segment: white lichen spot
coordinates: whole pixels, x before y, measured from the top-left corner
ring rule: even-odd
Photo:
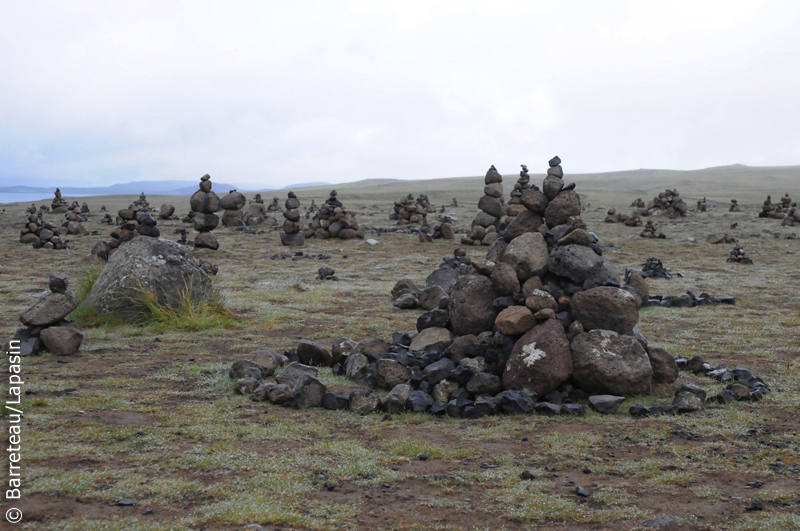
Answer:
[[[523,361],[526,366],[530,367],[538,361],[546,357],[546,353],[541,350],[536,348],[536,342],[524,346],[522,350],[524,356]]]

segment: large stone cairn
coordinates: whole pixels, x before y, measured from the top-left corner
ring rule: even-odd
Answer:
[[[530,178],[527,166],[523,164],[521,167],[520,176],[518,180],[510,194],[510,198],[506,209],[507,219],[510,221],[527,208],[522,203],[521,198],[524,192],[531,187],[530,182]]]
[[[416,202],[412,194],[407,196],[394,203],[393,211],[389,215],[389,220],[396,220],[398,225],[404,225],[422,222],[426,219],[427,213],[425,209]]]
[[[502,176],[492,164],[485,176],[484,196],[479,200],[478,207],[480,211],[472,223],[471,229],[465,237],[460,240],[463,245],[491,245],[499,238],[498,228],[506,212],[506,207],[503,198]]]
[[[666,237],[662,232],[658,232],[652,220],[648,220],[644,228],[640,234],[641,237],[646,238],[650,238],[665,239]]]
[[[762,218],[783,219],[784,217],[780,207],[772,203],[770,194],[768,195],[762,206],[762,210],[759,214],[759,217]]]
[[[741,210],[736,199],[731,199],[731,204],[729,208],[729,212],[740,212]]]
[[[753,262],[751,258],[747,256],[745,250],[740,244],[736,244],[730,252],[729,258],[725,261],[730,263],[753,264]]]
[[[244,213],[242,209],[247,203],[246,197],[242,194],[235,190],[232,190],[220,200],[220,207],[225,211],[221,220],[224,227],[240,227],[245,225]]]
[[[34,304],[20,314],[20,321],[25,327],[17,330],[11,341],[20,341],[20,354],[24,356],[37,354],[43,349],[57,355],[71,355],[78,352],[84,335],[75,327],[74,322],[65,319],[78,305],[78,301],[68,289],[68,282],[66,276],[55,274],[50,276],[49,285],[50,292],[44,295]]]
[[[334,190],[330,192],[329,197],[316,214],[312,220],[310,227],[305,230],[305,236],[309,237],[313,236],[322,239],[332,238],[348,239],[365,237],[363,228],[359,229],[359,225],[355,218],[356,214],[354,212],[346,210],[337,198],[337,192]]]
[[[50,249],[66,249],[67,245],[60,236],[61,229],[43,220],[41,216],[41,211],[36,213],[27,215],[27,222],[20,235],[20,243],[25,244],[32,244],[33,248],[37,249],[41,248]]]
[[[65,213],[65,218],[60,229],[59,230],[60,234],[77,235],[83,235],[88,233],[83,226],[82,223],[88,220],[88,205],[84,204],[86,212],[77,201],[73,201],[69,208]]]
[[[293,247],[298,247],[303,245],[305,240],[305,234],[299,211],[300,203],[295,193],[290,191],[287,199],[285,203],[283,231],[280,235],[282,245]]]
[[[194,244],[195,248],[206,248],[214,250],[219,249],[219,244],[216,238],[211,231],[219,225],[219,217],[215,214],[220,208],[220,201],[217,195],[211,190],[212,184],[210,180],[210,176],[207,174],[202,177],[199,186],[199,190],[192,195],[190,199],[190,203],[191,211],[195,213],[193,220],[194,229],[199,232],[195,239]]]
[[[688,207],[681,197],[677,190],[671,190],[667,189],[654,198],[647,206],[647,207],[639,212],[643,215],[647,215],[652,214],[656,215],[660,214],[669,216],[671,218],[687,216]]]
[[[68,208],[67,202],[63,198],[59,188],[58,187],[54,193],[54,198],[51,204],[51,210],[55,213],[64,213]]]
[[[179,219],[175,213],[176,209],[174,205],[170,204],[162,204],[159,210],[158,218],[162,220],[175,220]]]
[[[401,352],[397,347],[375,365],[374,376],[377,386],[396,391],[390,385],[410,385],[411,394],[421,391],[424,396],[409,397],[405,408],[464,416],[504,411],[509,413],[535,410],[564,414],[577,413],[558,404],[589,398],[589,404],[597,410],[613,410],[625,395],[648,394],[652,383],[670,383],[678,377],[675,359],[662,349],[649,348],[637,327],[639,306],[648,299],[649,288],[641,275],[634,270],[623,285],[613,263],[604,258],[596,237],[580,219],[581,203],[573,185],[564,186],[560,160],[555,159],[541,189],[532,186],[521,197],[526,209],[509,223],[499,223],[500,236],[489,249],[485,260],[472,261],[461,247],[427,278],[424,292],[408,279],[399,280],[392,293],[396,306],[429,308],[417,321],[418,333]],[[408,376],[396,381],[388,377],[390,370],[409,369]],[[369,363],[363,363],[365,375],[370,373]],[[547,403],[535,405],[536,399],[544,399]],[[410,367],[421,369],[412,375]],[[348,359],[344,367],[355,364]]]

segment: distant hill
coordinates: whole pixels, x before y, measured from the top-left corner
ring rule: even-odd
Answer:
[[[86,196],[93,195],[138,195],[143,192],[147,195],[192,195],[198,188],[198,183],[190,181],[168,180],[161,181],[139,181],[115,184],[105,187],[77,187],[69,186],[59,188],[64,196],[74,195]],[[28,193],[52,195],[56,187],[34,187],[17,185],[0,187],[0,193],[14,194],[23,193]],[[245,188],[232,184],[213,181],[214,190],[219,193],[226,193],[230,190],[249,191]],[[312,186],[320,186],[329,184],[322,182],[313,182],[289,185],[279,189],[302,188]],[[260,191],[271,191],[277,188],[265,188]]]

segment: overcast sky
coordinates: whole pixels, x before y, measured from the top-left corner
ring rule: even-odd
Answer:
[[[0,184],[96,185],[135,180],[196,179],[206,172],[219,181],[250,187],[280,186],[309,181],[340,182],[379,177],[414,179],[483,174],[492,163],[503,173],[516,173],[523,162],[534,172],[544,172],[549,158],[560,154],[566,173],[646,168],[690,169],[737,163],[752,165],[796,165],[800,157],[800,2],[675,1],[587,2],[414,1],[344,2],[211,2],[158,0],[153,2],[0,1]]]

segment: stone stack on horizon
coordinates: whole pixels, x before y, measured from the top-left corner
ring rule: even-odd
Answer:
[[[637,198],[636,200],[632,202],[630,206],[634,208],[646,208],[646,204],[645,203],[641,198]]]
[[[759,217],[762,218],[783,219],[784,215],[780,208],[776,205],[772,203],[770,194],[768,195],[766,200],[762,203],[762,210],[759,214]]]
[[[250,200],[251,205],[253,203],[263,204],[263,200],[260,193],[256,193],[253,199]]]
[[[64,213],[68,210],[68,206],[66,202],[63,198],[61,192],[58,187],[54,193],[54,198],[51,204],[51,212],[56,213]]]
[[[279,205],[279,198],[277,197],[273,197],[272,202],[271,204],[266,207],[267,212],[276,212],[281,211],[281,209]]]
[[[220,200],[220,207],[225,211],[221,220],[223,226],[228,227],[240,227],[245,225],[244,213],[242,209],[247,203],[246,197],[242,194],[235,190],[232,190]]]
[[[315,237],[320,239],[335,238],[345,239],[364,238],[364,229],[360,228],[355,216],[354,212],[346,210],[338,199],[336,190],[331,190],[329,197],[316,214],[312,220],[310,227],[305,230],[305,237]]]
[[[741,210],[736,199],[731,199],[731,204],[729,208],[729,212],[741,212]]]
[[[195,239],[194,244],[195,248],[205,248],[216,250],[220,247],[216,237],[210,232],[219,225],[219,216],[215,215],[220,208],[220,200],[216,194],[212,190],[212,183],[208,174],[206,174],[200,179],[199,190],[192,195],[190,199],[190,203],[191,211],[195,213],[192,221],[195,230],[199,232]]]
[[[498,239],[501,223],[506,213],[506,206],[503,199],[502,177],[493,164],[485,175],[484,196],[479,200],[478,207],[480,211],[473,221],[471,228],[466,237],[462,238],[461,243],[465,245],[491,245]]]
[[[639,212],[642,215],[666,215],[671,218],[687,216],[688,207],[681,197],[677,189],[673,190],[667,189],[654,198],[644,209],[640,209]]]
[[[299,211],[300,203],[295,193],[290,191],[287,199],[285,203],[285,209],[283,213],[285,220],[283,226],[283,231],[280,235],[281,243],[285,246],[296,247],[303,246],[305,239],[305,235]]]
[[[525,191],[530,188],[530,178],[527,166],[523,164],[521,167],[520,176],[511,193],[507,208],[506,209],[507,221],[511,221],[519,214],[525,211],[526,207],[522,203],[521,198]]]

